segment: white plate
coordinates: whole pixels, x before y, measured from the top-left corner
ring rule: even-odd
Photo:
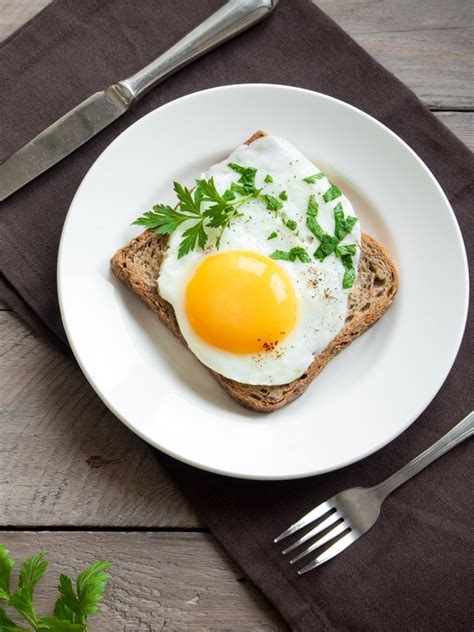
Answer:
[[[403,141],[373,118],[340,101],[318,93],[290,87],[260,84],[228,86],[191,94],[151,112],[122,133],[95,162],[75,195],[63,230],[58,263],[58,285],[63,320],[71,346],[84,373],[103,401],[127,426],[151,444],[182,461],[222,474],[255,479],[280,479],[302,477],[333,470],[364,457],[391,441],[419,416],[444,382],[460,345],[467,314],[468,281],[466,255],[460,232],[448,200],[427,167]],[[265,415],[248,412],[230,400],[209,374],[142,303],[110,274],[109,258],[140,230],[129,224],[157,201],[173,202],[172,180],[190,184],[206,167],[222,158],[259,128],[288,139],[319,166],[346,192],[356,207],[363,229],[385,245],[398,265],[401,279],[400,291],[388,313],[374,327],[333,360],[301,398],[279,411]]]

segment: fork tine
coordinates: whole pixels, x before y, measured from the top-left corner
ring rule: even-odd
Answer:
[[[330,530],[328,534],[321,538],[317,539],[315,543],[310,546],[290,561],[290,565],[298,561],[316,549],[320,547],[330,541],[338,535],[342,533],[350,527],[343,521]]]
[[[292,525],[277,537],[273,540],[276,543],[289,536],[306,526],[317,519],[323,516],[334,508],[330,505],[330,500],[322,503],[318,506],[309,512]]]
[[[358,538],[357,534],[352,531],[344,536],[311,562],[297,571],[298,575],[301,575],[319,566],[332,558],[344,550],[354,542]]]
[[[329,517],[321,522],[314,528],[304,535],[291,545],[282,551],[283,554],[286,554],[292,550],[296,548],[308,540],[326,529],[338,520],[343,517],[336,511],[335,513],[331,513]]]

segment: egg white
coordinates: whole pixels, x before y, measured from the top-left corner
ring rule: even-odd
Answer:
[[[344,269],[340,259],[333,254],[320,261],[312,258],[311,263],[278,261],[293,283],[298,303],[298,318],[294,329],[274,350],[253,354],[235,354],[209,345],[194,332],[187,318],[185,307],[186,288],[203,258],[209,255],[232,250],[246,250],[268,256],[277,249],[287,251],[296,246],[304,247],[311,256],[320,243],[305,225],[309,197],[312,193],[319,205],[318,220],[324,231],[335,234],[334,208],[340,201],[346,216],[355,214],[350,202],[344,194],[326,203],[322,197],[332,184],[324,176],[312,185],[302,179],[321,171],[288,142],[275,136],[265,136],[250,144],[237,147],[227,159],[213,166],[201,176],[206,179],[213,177],[218,191],[223,192],[240,176],[227,166],[230,162],[257,168],[256,185],[264,193],[277,197],[283,189],[289,197],[277,215],[266,209],[264,201],[252,199],[240,207],[243,216],[235,219],[223,234],[218,251],[215,246],[215,234],[209,230],[209,240],[205,250],[197,249],[178,260],[178,249],[186,223],[170,236],[168,249],[162,265],[158,281],[159,293],[173,306],[180,329],[189,347],[202,363],[224,376],[242,383],[258,385],[272,385],[285,384],[301,376],[312,362],[341,330],[346,319],[349,290],[342,288]],[[361,233],[358,221],[342,244],[356,243],[360,246]],[[282,223],[288,219],[297,221],[297,231],[292,231]],[[264,183],[266,174],[272,175],[273,183]],[[360,247],[354,258],[354,265],[357,270]],[[267,240],[272,231],[277,231],[277,238]]]

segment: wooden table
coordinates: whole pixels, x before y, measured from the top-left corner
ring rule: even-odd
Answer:
[[[286,629],[276,613],[215,542],[159,466],[146,445],[113,417],[89,386],[76,364],[30,332],[9,310],[0,306],[0,538],[18,560],[40,550],[49,550],[50,572],[38,591],[43,605],[51,604],[58,573],[65,568],[73,574],[95,560],[106,559],[113,561],[112,577],[102,614],[92,619],[91,630],[239,630],[264,631]],[[317,3],[377,59],[413,89],[430,109],[463,141],[474,149],[473,41],[474,5],[469,0],[321,0]],[[0,0],[0,41],[46,5],[50,0]]]

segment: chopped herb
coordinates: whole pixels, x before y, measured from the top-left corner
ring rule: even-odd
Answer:
[[[339,243],[352,229],[357,219],[351,216],[344,218],[344,214],[341,203],[337,204],[334,209],[335,223],[335,235],[333,236],[324,231],[317,220],[318,210],[318,205],[313,195],[309,199],[306,220],[306,225],[311,232],[316,236],[320,243],[314,254],[315,258],[321,261],[334,252],[336,256],[340,257],[345,269],[343,281],[343,288],[348,289],[354,284],[356,272],[353,265],[352,256],[356,254],[356,244],[339,245]]]
[[[227,189],[222,195],[223,199],[230,201],[235,200],[236,198],[235,192],[230,189]]]
[[[240,184],[244,193],[247,194],[256,193],[255,177],[257,172],[257,169],[253,167],[244,167],[235,163],[229,163],[228,166],[229,167],[241,175],[237,183]]]
[[[327,202],[331,201],[341,196],[342,194],[338,187],[335,185],[333,183],[323,196],[324,201]]]
[[[269,174],[267,174],[264,179],[264,182],[267,183],[273,183],[273,179],[271,175]]]
[[[348,289],[352,287],[355,281],[356,275],[355,269],[353,263],[352,257],[348,254],[341,256],[341,260],[345,269],[343,280],[343,288]]]
[[[324,176],[324,174],[320,172],[304,178],[303,177],[303,181],[308,182],[306,183],[312,184],[316,182],[316,180],[322,179]]]
[[[289,229],[293,231],[296,230],[297,226],[297,222],[295,220],[289,219],[287,221],[283,220],[283,222]]]
[[[337,238],[328,234],[329,233],[324,233],[320,242],[320,244],[314,254],[315,258],[316,258],[322,261],[328,256],[333,253],[336,249],[338,242]]]
[[[279,195],[279,198],[284,201],[286,201],[288,200],[288,196],[286,191],[282,191]]]
[[[352,256],[356,254],[356,248],[357,248],[356,244],[349,244],[347,245],[337,245],[336,250],[336,255],[341,257],[341,258],[346,255],[348,255]]]
[[[268,240],[270,240],[276,238],[278,235],[276,231],[273,231],[269,236],[267,239]]]
[[[308,202],[306,222],[306,225],[311,232],[316,236],[319,241],[322,241],[324,235],[324,231],[317,220],[317,216],[319,207],[314,195],[311,195]]]
[[[335,227],[335,233],[340,241],[348,234],[349,234],[357,221],[357,218],[353,216],[344,217],[344,213],[343,208],[340,202],[334,207]]]
[[[297,259],[303,263],[311,263],[311,258],[304,248],[300,247],[293,247],[290,251],[286,251],[278,250],[274,251],[269,257],[276,260],[282,260],[294,262]]]
[[[266,208],[269,210],[276,212],[282,208],[283,206],[282,202],[273,196],[266,194],[261,196],[265,201],[267,205]]]

